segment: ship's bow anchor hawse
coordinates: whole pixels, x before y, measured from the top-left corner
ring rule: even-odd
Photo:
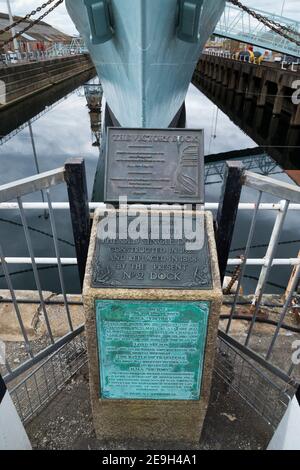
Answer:
[[[105,96],[114,124],[126,127],[155,127],[164,128],[175,124],[174,120],[183,106],[188,88],[197,62],[207,40],[212,33],[225,7],[225,0],[70,0],[66,0],[68,10],[79,32],[83,36],[102,83]]]

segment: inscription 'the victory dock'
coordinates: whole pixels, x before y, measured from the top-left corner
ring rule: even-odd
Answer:
[[[108,128],[108,141],[106,158],[105,193],[105,202],[118,202],[120,196],[127,196],[128,202],[189,203],[202,204],[204,200],[204,184],[203,180],[204,168],[204,139],[202,130],[156,129],[140,129]]]

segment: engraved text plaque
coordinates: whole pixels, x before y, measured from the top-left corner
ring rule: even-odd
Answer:
[[[96,305],[96,317],[100,367],[100,398],[105,399],[137,399],[160,400],[199,400],[200,396],[210,302],[183,302],[113,301],[97,300]]]
[[[126,196],[129,203],[135,202],[162,203],[204,203],[204,139],[202,130],[166,129],[140,129],[108,128],[108,138],[106,159],[104,201],[108,203],[118,202],[120,196]]]
[[[212,280],[207,235],[204,225],[204,218],[200,218],[199,222],[203,240],[200,249],[190,249],[185,238],[176,239],[172,236],[174,232],[174,222],[171,218],[171,236],[168,240],[161,237],[161,231],[165,220],[158,219],[157,226],[152,225],[152,235],[156,230],[158,238],[152,240],[150,230],[150,221],[148,238],[132,239],[128,237],[124,239],[103,238],[99,236],[100,231],[99,225],[93,263],[92,288],[137,288],[184,289],[188,290],[199,289],[203,290],[212,288]],[[130,227],[130,223],[134,222],[134,217],[127,217],[126,222],[126,227]],[[117,226],[124,222],[121,215],[117,214]]]

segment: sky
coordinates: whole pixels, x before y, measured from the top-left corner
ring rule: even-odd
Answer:
[[[285,2],[284,11],[284,16],[299,20],[300,22],[300,0],[241,0],[245,5],[254,7],[275,13],[281,14],[281,10],[284,2]],[[70,34],[76,34],[76,30],[68,15],[64,4],[62,4],[53,12],[46,17],[45,21],[51,24],[63,32]],[[44,2],[44,0],[10,0],[12,10],[14,15],[22,15],[26,14]],[[0,12],[7,12],[7,5],[6,0],[0,0]],[[162,2],[164,0],[154,0]]]

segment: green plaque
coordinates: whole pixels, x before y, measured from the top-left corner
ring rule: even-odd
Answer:
[[[100,397],[104,399],[137,399],[160,400],[199,400],[200,395],[210,302],[148,301],[114,301],[98,300],[96,304],[96,315],[100,372]]]

